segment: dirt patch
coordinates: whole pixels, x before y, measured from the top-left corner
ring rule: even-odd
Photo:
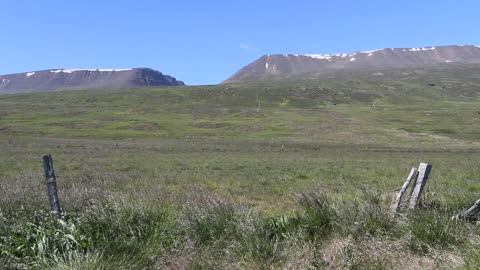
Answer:
[[[92,129],[101,128],[106,124],[102,121],[94,120],[92,121],[68,121],[58,122],[47,124],[49,126],[57,126],[69,129]]]
[[[201,105],[203,106],[199,106],[192,109],[192,114],[195,120],[196,119],[206,117],[212,117],[225,116],[233,113],[237,113],[240,109],[232,108],[217,108],[210,106],[205,106]]]
[[[209,121],[205,121],[203,122],[194,122],[193,125],[194,127],[212,129],[221,128],[231,126],[231,124],[227,122],[219,122]]]
[[[130,129],[135,130],[152,131],[159,130],[161,129],[159,124],[154,122],[142,121],[138,121],[131,125]]]
[[[240,113],[235,114],[235,117],[247,117],[258,118],[266,116],[260,111],[257,110],[259,109],[244,109],[239,112]]]

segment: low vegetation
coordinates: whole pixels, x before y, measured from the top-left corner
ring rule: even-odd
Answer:
[[[31,94],[0,96],[0,265],[5,269],[480,269],[480,231],[478,225],[450,218],[477,201],[480,188],[477,184],[480,175],[479,106],[478,81],[462,77],[457,84],[446,84],[448,74],[441,73],[443,79],[419,77],[403,80],[385,75],[384,79],[359,77],[330,80],[255,84]],[[410,169],[423,161],[434,165],[419,209],[393,216],[390,209],[396,193]],[[41,159],[44,154],[53,154],[63,215],[60,219],[49,213]]]
[[[132,202],[113,197],[92,201],[82,210],[71,213],[65,212],[63,218],[59,219],[48,212],[34,208],[12,209],[2,209],[1,218],[2,237],[0,238],[3,268],[10,269],[139,269],[147,268],[170,269],[208,269],[212,268],[261,269],[281,268],[294,269],[390,269],[399,267],[403,269],[456,268],[475,269],[479,267],[475,251],[479,247],[476,241],[480,236],[477,225],[448,219],[453,205],[444,205],[440,208],[426,208],[395,218],[389,213],[384,201],[371,198],[369,193],[357,200],[343,200],[324,194],[304,193],[299,196],[296,210],[288,214],[268,216],[245,205],[236,204],[203,190],[196,189],[191,191],[181,206],[164,203],[153,207],[144,202]]]

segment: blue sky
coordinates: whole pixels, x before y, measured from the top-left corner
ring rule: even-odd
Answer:
[[[169,1],[137,0],[133,1],[81,0],[0,0],[0,74],[30,71],[51,68],[112,68],[151,67],[184,81],[188,84],[215,84],[227,78],[240,68],[264,54],[285,53],[337,53],[391,47],[413,47],[458,44],[480,44],[480,1],[445,0],[361,1],[346,0],[326,1],[291,1],[273,0],[213,1]]]

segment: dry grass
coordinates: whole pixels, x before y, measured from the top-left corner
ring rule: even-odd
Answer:
[[[179,91],[170,88],[152,89],[87,91],[0,96],[0,264],[7,269],[341,269],[480,269],[480,232],[477,225],[449,220],[452,216],[478,199],[480,173],[478,131],[478,90],[473,84],[464,90],[453,84],[426,89],[423,78],[406,81],[375,81],[362,77],[357,79],[300,81],[275,84],[255,84],[185,88]],[[429,162],[434,166],[420,210],[393,217],[389,210],[395,190],[400,187],[409,169],[421,162]],[[42,174],[41,156],[53,154],[61,203],[66,214],[62,222],[47,214],[46,190]]]

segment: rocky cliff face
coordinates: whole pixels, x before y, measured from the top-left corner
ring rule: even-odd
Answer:
[[[43,91],[68,90],[91,89],[126,88],[147,86],[178,85],[184,85],[183,81],[179,81],[172,77],[155,70],[147,68],[134,68],[130,69],[54,69],[4,75],[0,75],[0,93],[38,92]]]
[[[271,79],[276,78],[286,78],[303,74],[322,74],[343,71],[357,71],[382,70],[400,68],[415,68],[451,64],[473,64],[480,63],[480,46],[467,45],[463,46],[445,46],[414,48],[390,48],[367,51],[361,51],[352,53],[330,54],[286,54],[266,55],[261,57],[238,71],[224,82],[225,83]]]

